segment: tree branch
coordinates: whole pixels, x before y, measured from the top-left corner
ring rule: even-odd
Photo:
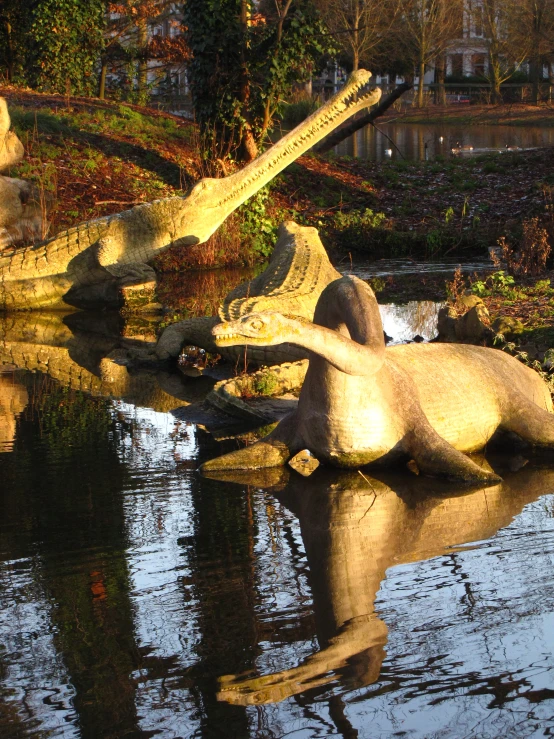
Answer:
[[[413,88],[412,84],[406,82],[399,85],[383,100],[372,110],[359,118],[349,122],[325,138],[314,150],[318,153],[325,153],[360,129],[372,123],[375,119],[379,117],[403,94]]]

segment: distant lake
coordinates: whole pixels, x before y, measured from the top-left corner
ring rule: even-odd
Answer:
[[[554,128],[534,126],[469,125],[391,123],[377,123],[378,130],[371,126],[366,127],[334,148],[336,154],[342,156],[346,155],[375,160],[399,159],[400,158],[422,160],[426,158],[433,159],[438,155],[452,156],[452,148],[473,146],[474,152],[463,151],[463,155],[484,153],[488,150],[500,150],[506,147],[515,147],[528,148],[554,146]],[[392,155],[387,155],[386,150],[392,150]]]

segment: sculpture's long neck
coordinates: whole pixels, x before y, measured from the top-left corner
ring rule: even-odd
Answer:
[[[306,349],[321,357],[338,370],[350,375],[361,376],[371,375],[378,371],[383,364],[385,356],[385,347],[381,320],[378,305],[372,290],[367,284],[357,278],[346,276],[331,282],[322,293],[316,307],[313,324],[306,322],[296,322],[296,337],[288,340]]]
[[[319,356],[338,370],[349,375],[360,376],[372,375],[380,369],[383,363],[384,353],[380,351],[380,347],[360,344],[336,331],[314,324],[297,321],[297,327],[293,338],[289,338],[288,342],[301,347]]]

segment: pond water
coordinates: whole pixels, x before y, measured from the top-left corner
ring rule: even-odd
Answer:
[[[367,126],[335,147],[334,152],[339,156],[350,155],[377,161],[400,158],[421,160],[434,158],[438,155],[452,156],[452,149],[462,148],[462,155],[485,153],[503,150],[507,147],[531,148],[549,146],[554,146],[554,127],[486,125],[417,124],[395,123],[381,123],[377,122],[377,129],[371,126]],[[468,151],[468,147],[473,147],[473,151]]]
[[[554,469],[524,463],[517,459],[490,459],[505,481],[487,489],[462,490],[404,474],[344,473],[319,470],[308,480],[287,469],[225,481],[207,480],[196,471],[200,463],[236,446],[236,440],[215,441],[204,429],[178,420],[179,409],[204,397],[215,382],[208,377],[191,378],[165,371],[130,371],[109,361],[121,348],[143,340],[130,324],[117,331],[109,316],[34,314],[0,318],[0,736],[9,738],[232,737],[256,738],[375,737],[528,737],[554,734]],[[421,333],[430,326],[432,307],[384,306],[395,318],[389,331]]]

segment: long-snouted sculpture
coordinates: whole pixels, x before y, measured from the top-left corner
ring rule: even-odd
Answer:
[[[554,449],[554,417],[549,390],[538,374],[500,350],[467,345],[407,344],[386,349],[377,301],[369,285],[354,277],[343,277],[332,282],[322,293],[316,308],[313,324],[273,312],[254,314],[213,327],[213,332],[217,345],[250,344],[264,346],[287,342],[309,350],[309,366],[296,411],[284,418],[272,433],[253,445],[205,463],[202,470],[251,469],[283,465],[300,450],[309,449],[320,461],[348,469],[371,464],[392,465],[413,458],[422,473],[468,480],[497,480],[496,476],[482,468],[464,454],[482,449],[497,431],[513,432],[531,444]]]
[[[372,74],[363,69],[352,74],[344,88],[327,103],[258,158],[238,172],[221,179],[201,179],[186,198],[169,198],[142,205],[115,215],[90,221],[68,230],[41,244],[21,249],[0,258],[0,310],[22,310],[46,308],[88,307],[99,303],[114,304],[119,300],[120,286],[152,280],[155,272],[146,264],[159,252],[173,245],[190,245],[205,242],[229,215],[286,167],[353,114],[378,102],[381,90],[365,88]]]
[[[233,361],[242,356],[257,364],[272,365],[306,358],[307,354],[302,349],[288,345],[269,347],[217,347],[211,329],[221,321],[235,320],[247,314],[276,310],[312,321],[317,302],[324,288],[332,281],[340,277],[340,273],[332,266],[316,229],[299,225],[290,220],[279,225],[279,236],[267,269],[251,281],[240,284],[226,296],[218,312],[219,316],[190,318],[170,325],[163,332],[156,347],[156,354],[161,359],[178,356],[183,346],[189,344],[200,347],[210,352],[219,352],[224,359]]]

